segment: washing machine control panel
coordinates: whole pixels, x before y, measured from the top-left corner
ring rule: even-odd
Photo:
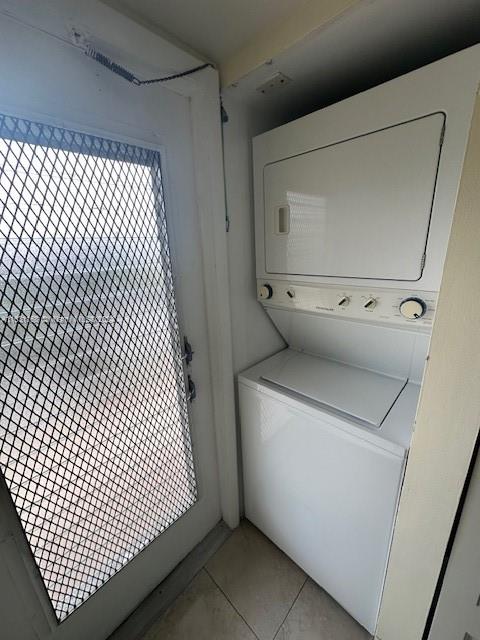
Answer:
[[[436,305],[437,296],[436,292],[389,289],[354,287],[342,287],[295,283],[277,280],[270,282],[258,279],[257,286],[258,300],[267,306],[335,316],[347,319],[368,321],[414,327],[423,330],[429,330],[432,324]]]

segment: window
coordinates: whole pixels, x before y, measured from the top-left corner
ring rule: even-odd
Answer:
[[[0,399],[0,465],[27,538],[58,619],[65,617],[194,504],[197,496],[176,308],[168,243],[159,152],[10,117],[0,116],[0,291],[1,298]]]

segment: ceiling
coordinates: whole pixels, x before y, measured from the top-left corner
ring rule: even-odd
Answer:
[[[154,26],[208,59],[218,64],[222,63],[249,41],[272,24],[280,21],[291,12],[300,8],[305,2],[301,0],[106,0],[110,6],[136,17],[144,23]]]
[[[234,62],[236,76],[223,84],[224,98],[243,102],[254,108],[269,128],[379,84],[480,41],[480,0],[102,0],[107,4],[189,49],[218,64],[225,81],[224,69]],[[293,80],[270,94],[261,93],[256,89],[279,70]]]
[[[480,42],[480,2],[476,0],[370,0],[359,4],[335,21],[275,56],[272,62],[257,67],[223,92],[226,97],[247,103],[263,116],[269,128],[273,127],[375,86],[465,48]],[[278,70],[293,80],[284,87],[264,95],[256,89]]]

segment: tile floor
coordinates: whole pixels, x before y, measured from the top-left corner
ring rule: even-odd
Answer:
[[[368,640],[371,636],[361,627],[324,591],[305,575],[303,571],[252,525],[246,520],[240,525],[160,619],[154,623],[141,640]]]

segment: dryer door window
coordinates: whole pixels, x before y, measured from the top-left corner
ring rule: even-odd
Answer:
[[[266,165],[264,169],[265,233],[266,269],[267,273],[414,281],[421,277],[431,215],[445,116],[440,112]]]

